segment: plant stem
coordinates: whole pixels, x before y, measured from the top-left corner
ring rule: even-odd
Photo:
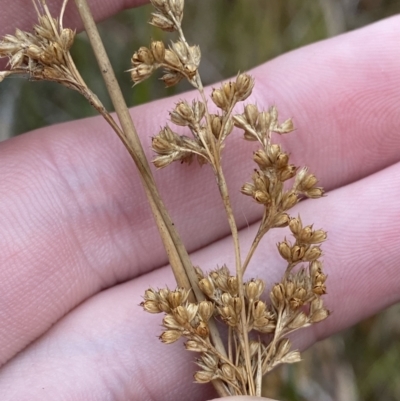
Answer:
[[[135,128],[106,52],[89,7],[86,0],[74,0],[83,22],[109,93],[122,127],[122,140],[133,159],[139,171],[146,194],[154,216],[178,285],[188,290],[192,289],[191,296],[193,301],[201,301],[206,299],[197,284],[197,277],[187,252],[169,216],[158,192],[148,163]],[[226,356],[226,351],[221,338],[214,322],[209,322],[210,334],[215,347],[222,355]],[[213,383],[216,390],[220,396],[226,396],[225,386],[216,379]]]
[[[239,297],[242,303],[241,312],[241,331],[239,334],[239,338],[244,356],[248,378],[248,382],[250,394],[248,395],[255,395],[255,387],[251,364],[250,352],[246,314],[243,279],[243,272],[240,253],[240,246],[238,232],[231,205],[228,190],[221,166],[218,164],[217,177],[218,187],[223,201],[232,235],[234,246],[236,269],[236,273],[238,281],[238,287]]]
[[[86,0],[75,0],[77,6],[97,59],[112,101],[121,124],[122,128],[122,134],[121,138],[125,146],[135,162],[140,174],[148,198],[163,240],[167,244],[166,248],[177,280],[178,285],[189,290],[191,287],[189,279],[184,277],[188,275],[183,269],[184,261],[182,260],[186,256],[179,255],[178,246],[173,246],[177,240],[173,241],[173,235],[170,231],[174,231],[171,220],[167,214],[155,185],[153,177],[142,147],[137,134],[110,63],[99,35],[97,29]],[[186,263],[192,268],[189,258],[187,257]]]

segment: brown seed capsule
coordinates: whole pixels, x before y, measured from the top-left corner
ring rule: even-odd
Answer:
[[[321,273],[322,271],[322,265],[321,261],[317,260],[311,262],[309,267],[310,275],[311,277],[315,277],[316,275]]]
[[[159,28],[165,31],[171,32],[176,30],[175,23],[168,18],[158,13],[152,13],[152,16],[149,22],[149,24],[150,24]]]
[[[167,296],[167,300],[169,303],[172,309],[176,308],[181,305],[182,301],[182,293],[178,290],[174,291],[170,291]]]
[[[313,231],[311,226],[307,226],[302,229],[299,232],[296,236],[296,237],[300,243],[309,244],[312,237]]]
[[[186,101],[182,101],[177,104],[175,108],[170,114],[171,121],[178,125],[182,126],[186,126],[191,124],[194,120],[193,111],[192,109]]]
[[[192,340],[188,340],[184,345],[185,345],[185,347],[188,351],[199,352],[207,352],[208,349],[200,343],[196,341]]]
[[[286,213],[282,213],[275,217],[273,224],[273,227],[280,228],[288,226],[289,222],[289,215]]]
[[[299,308],[304,304],[303,300],[299,298],[294,297],[290,299],[289,304],[292,310],[295,310]]]
[[[20,51],[14,54],[10,59],[10,65],[11,69],[14,69],[20,67],[24,62],[26,58],[24,51],[20,50]]]
[[[289,118],[281,124],[277,126],[273,129],[273,131],[280,134],[284,134],[292,132],[294,130],[294,126],[292,121],[293,120]]]
[[[170,87],[175,85],[181,81],[184,77],[181,73],[177,72],[168,72],[161,77],[161,79],[167,87]]]
[[[259,279],[254,279],[256,280],[251,280],[250,282],[246,283],[245,290],[245,292],[249,300],[258,300],[263,292],[265,288],[265,284],[263,280]]]
[[[233,308],[235,312],[238,317],[238,319],[241,313],[242,306],[242,302],[240,298],[238,297],[233,297],[231,302],[230,303],[230,304]]]
[[[192,63],[188,63],[184,65],[183,69],[183,73],[190,79],[194,78],[196,76],[197,72],[197,66]]]
[[[28,34],[17,28],[16,27],[15,33],[15,37],[20,40],[18,41],[25,42],[30,42]],[[52,29],[51,27],[50,25],[50,29]]]
[[[198,311],[201,318],[204,322],[208,322],[208,321],[212,316],[214,312],[214,305],[212,302],[208,301],[201,301],[199,305]]]
[[[260,149],[255,152],[253,156],[253,160],[258,164],[261,169],[264,169],[271,166],[271,164],[269,158],[268,159],[267,155],[264,150]]]
[[[243,185],[241,189],[241,193],[248,196],[253,196],[253,195],[255,191],[254,185],[249,183],[247,183]]]
[[[238,324],[238,317],[235,312],[233,308],[230,306],[225,306],[218,309],[221,316],[221,317],[229,326],[234,327]]]
[[[184,2],[184,1],[185,0],[169,0],[169,3],[172,11],[176,19],[178,19],[180,22],[183,16]]]
[[[289,165],[279,170],[279,179],[283,182],[288,180],[292,178],[296,175],[297,167],[294,165]]]
[[[305,255],[306,251],[306,247],[302,246],[294,245],[291,250],[292,262],[297,262],[301,260],[302,260]]]
[[[320,243],[326,240],[327,236],[327,234],[325,231],[321,230],[315,230],[312,234],[310,241],[311,243],[316,244]]]
[[[321,272],[319,273],[317,273],[313,278],[312,276],[313,281],[322,283],[326,283],[325,282],[327,278],[327,276]]]
[[[131,70],[131,78],[134,83],[138,83],[143,81],[151,76],[152,73],[154,68],[152,66],[145,64],[139,64],[139,65]]]
[[[163,311],[160,309],[159,302],[150,300],[146,300],[140,304],[146,312],[153,313],[160,313]]]
[[[15,43],[6,41],[0,41],[0,53],[1,57],[6,57],[14,54],[20,50],[21,50],[21,45],[19,42]]]
[[[322,308],[317,310],[311,315],[310,320],[312,323],[316,323],[321,321],[325,319],[329,316],[330,312],[327,310]]]
[[[232,382],[232,381],[236,381],[235,373],[235,369],[229,364],[225,363],[220,367],[221,371],[224,378]]]
[[[309,190],[314,187],[317,183],[318,181],[316,177],[312,174],[307,174],[301,182],[301,185],[304,190]]]
[[[248,98],[250,95],[254,86],[254,79],[249,75],[244,73],[237,75],[236,82],[236,96],[239,101],[242,101]]]
[[[260,190],[256,190],[253,194],[253,197],[257,203],[267,205],[270,203],[271,199],[268,193],[265,192]]]
[[[280,153],[277,158],[276,161],[276,165],[278,169],[280,169],[286,166],[287,166],[289,159],[289,155],[286,153]]]
[[[160,11],[167,13],[170,11],[170,6],[168,0],[150,0],[150,1],[155,8]]]
[[[65,63],[64,59],[64,55],[65,53],[60,44],[56,42],[54,42],[46,49],[46,53],[50,54],[49,55],[49,57],[51,53],[53,56],[60,65],[61,63],[61,65]]]
[[[190,324],[194,319],[195,319],[198,312],[199,305],[197,304],[191,303],[187,303],[186,306],[188,316],[188,320]]]
[[[236,276],[230,276],[227,281],[227,286],[230,294],[233,296],[237,294],[238,294],[238,281]]]
[[[302,229],[302,222],[300,218],[300,217],[298,218],[291,218],[289,223],[289,227],[291,231],[295,237],[299,236],[300,233]]]
[[[285,290],[285,292],[287,296],[288,297],[292,297],[295,291],[295,287],[296,287],[294,283],[289,279],[284,282]]]
[[[215,114],[210,116],[211,118],[211,127],[214,137],[218,139],[221,131],[222,126],[221,117]]]
[[[163,326],[168,329],[175,330],[180,330],[181,328],[180,322],[179,324],[173,315],[167,314],[163,319]]]
[[[194,120],[199,123],[203,118],[205,114],[206,109],[204,103],[200,101],[194,100],[193,100],[192,104],[193,116]]]
[[[173,314],[175,319],[179,325],[184,326],[188,323],[188,314],[187,309],[183,306],[179,306],[173,310]]]
[[[163,42],[161,41],[152,41],[151,44],[151,50],[154,58],[157,63],[161,63],[164,61],[165,53],[165,46]]]
[[[256,128],[258,132],[262,133],[264,136],[269,130],[271,119],[271,117],[269,112],[264,111],[260,113],[259,114],[257,121],[257,125]]]
[[[322,188],[318,187],[305,191],[304,194],[309,198],[314,198],[314,199],[322,197],[324,195],[324,191]]]
[[[225,95],[224,92],[219,89],[214,89],[211,95],[211,97],[216,106],[224,110],[226,110],[229,105],[228,100],[227,100]]]
[[[211,297],[214,295],[215,289],[213,282],[209,277],[207,277],[205,278],[200,280],[198,284],[200,289],[206,296]]]
[[[284,301],[285,294],[285,290],[284,286],[280,283],[279,283],[275,285],[274,286],[272,290],[273,297],[280,303]]]
[[[43,54],[43,50],[38,46],[34,45],[30,45],[26,50],[26,55],[30,58],[36,60],[40,60],[40,59]]]
[[[292,329],[297,329],[303,327],[308,327],[310,324],[306,315],[304,312],[299,312],[295,317],[289,324],[288,327]]]
[[[165,55],[164,59],[165,63],[172,67],[180,70],[183,67],[181,62],[178,56],[175,52],[170,50],[171,49],[166,49],[165,51]]]
[[[159,303],[159,307],[162,312],[169,313],[171,312],[171,308],[169,304],[166,300],[160,300]]]
[[[235,83],[230,81],[231,82],[226,82],[222,84],[222,90],[229,104],[231,104],[236,92],[236,85]]]
[[[315,246],[313,247],[308,249],[306,253],[305,251],[304,260],[307,261],[312,261],[317,259],[322,255],[322,251],[320,247],[319,246]]]
[[[314,284],[313,288],[313,292],[317,295],[323,295],[327,293],[326,289],[326,285],[322,282],[321,281],[318,281]]]
[[[300,299],[305,299],[307,294],[307,292],[304,287],[298,287],[294,293],[293,296]]]
[[[288,363],[288,364],[300,362],[301,360],[301,355],[299,351],[293,351],[291,352],[290,352],[281,359],[281,362],[284,363]]]
[[[209,383],[214,377],[214,373],[210,371],[199,371],[194,374],[194,380],[198,383]]]
[[[253,104],[249,104],[245,106],[244,110],[244,114],[248,123],[249,124],[253,127],[257,126],[256,125],[259,113],[257,106]]]
[[[75,33],[76,32],[69,28],[63,28],[60,34],[60,44],[63,50],[68,51],[71,47],[74,41]]]
[[[254,303],[254,307],[252,312],[253,314],[253,318],[256,320],[265,317],[267,313],[267,307],[265,303],[265,302],[259,300]]]
[[[206,338],[209,334],[209,330],[208,325],[204,322],[200,322],[198,326],[196,328],[196,333],[201,337]]]
[[[286,240],[276,245],[278,246],[278,250],[283,259],[290,261],[292,260],[292,255],[291,244],[287,241]]]
[[[137,58],[143,63],[148,65],[152,65],[154,62],[154,57],[152,51],[146,47],[143,46],[139,48],[139,49],[137,52]]]
[[[238,114],[233,116],[234,124],[237,127],[245,130],[251,128],[245,116],[241,114]]]
[[[298,203],[299,199],[295,192],[289,191],[291,192],[287,192],[283,195],[281,203],[281,206],[283,210],[288,210]]]
[[[175,342],[180,338],[182,334],[180,331],[174,330],[168,330],[164,332],[163,332],[159,338],[163,343],[170,344]]]
[[[256,170],[252,178],[254,182],[256,189],[263,191],[268,192],[270,185],[270,181],[268,177],[264,174],[261,172]]]
[[[230,305],[232,304],[232,300],[233,298],[231,294],[227,292],[223,292],[221,296],[221,300],[222,304],[226,305]]]

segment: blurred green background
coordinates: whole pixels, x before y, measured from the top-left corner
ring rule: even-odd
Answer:
[[[400,12],[400,0],[187,0],[184,23],[186,34],[190,42],[199,44],[202,50],[202,62],[201,71],[205,85],[236,74],[238,70],[243,71],[294,48],[351,30]],[[366,401],[400,401],[400,318],[400,305],[396,305],[380,314],[361,323],[354,328],[321,342],[304,353],[305,362],[275,370],[265,381],[265,395],[287,401],[317,400],[322,401]],[[3,82],[0,87],[0,140],[38,127],[96,114],[78,94],[56,85],[40,82],[32,82],[19,78],[12,78]],[[101,33],[122,86],[127,103],[132,106],[189,89],[184,83],[166,91],[157,79],[151,79],[132,89],[129,74],[124,71],[130,68],[130,57],[135,49],[150,42],[150,38],[159,39],[164,35],[146,23],[151,11],[147,5],[138,9],[126,11],[100,24]],[[111,108],[85,34],[80,34],[73,48],[72,53],[81,72],[88,84],[99,96],[107,107]]]

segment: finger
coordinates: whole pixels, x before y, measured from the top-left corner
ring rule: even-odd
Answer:
[[[31,31],[34,24],[37,24],[37,16],[32,0],[16,0],[11,3],[7,1],[3,1],[2,12],[0,16],[0,35],[13,34],[17,27],[22,30]],[[147,0],[126,0],[114,1],[104,0],[100,1],[94,0],[87,0],[96,21],[100,21],[109,17],[125,9],[138,6],[148,2]],[[64,27],[69,27],[73,29],[82,30],[82,24],[78,14],[74,0],[69,0],[66,10],[64,20]],[[47,3],[53,17],[56,18],[60,15],[61,0],[48,0]]]
[[[62,125],[11,140],[0,145],[2,207],[0,213],[3,247],[0,279],[3,303],[8,309],[2,311],[0,334],[2,363],[43,332],[72,308],[99,290],[151,270],[167,262],[136,173],[126,151],[100,119],[90,119]],[[393,38],[400,30],[397,17],[359,31],[317,44],[282,57],[255,71],[261,85],[254,97],[258,104],[283,103],[282,114],[285,119],[291,109],[295,110],[298,132],[284,139],[286,148],[314,170],[328,189],[360,178],[395,162],[399,156],[399,137],[395,134],[400,118],[398,111],[400,100],[393,88],[398,88],[399,71]],[[228,234],[228,227],[209,169],[174,165],[156,174],[162,194],[188,249],[194,251]],[[251,160],[252,144],[245,143],[237,136],[233,136],[224,156],[227,179],[230,184],[232,201],[240,228],[260,217],[260,208],[238,193],[240,186],[248,180],[254,166]],[[150,145],[150,138],[166,120],[172,99],[134,109],[133,114],[147,151]],[[310,57],[314,54],[321,55],[317,71],[310,70]],[[296,67],[289,75],[286,65]],[[322,103],[330,112],[317,107]],[[386,67],[383,75],[381,65]]]
[[[112,394],[115,400],[140,399],[175,400],[179,394],[190,394],[193,401],[210,397],[209,389],[192,383],[191,376],[196,367],[192,362],[196,355],[183,350],[182,344],[163,345],[156,337],[161,333],[161,315],[147,315],[137,306],[145,289],[149,287],[173,287],[173,278],[170,269],[165,267],[144,275],[132,281],[109,289],[93,297],[70,313],[46,334],[6,365],[0,372],[0,392],[7,400],[10,393],[17,399],[25,399],[29,393],[29,400],[55,400],[61,393],[66,399],[105,400]],[[295,347],[305,348],[318,340],[345,328],[400,299],[400,279],[396,269],[400,251],[396,216],[400,217],[400,206],[396,200],[400,193],[400,182],[392,179],[400,173],[400,163],[363,180],[331,192],[329,196],[316,202],[305,201],[297,209],[306,224],[312,221],[330,231],[330,240],[324,244],[325,258],[325,269],[328,274],[326,304],[334,312],[328,319],[296,335]],[[249,269],[248,277],[262,277],[267,283],[266,298],[272,285],[281,278],[286,263],[277,255],[275,242],[282,240],[285,230],[274,230],[266,238]],[[213,245],[195,253],[192,258],[205,270],[211,269],[225,261],[231,267],[233,262],[222,255],[230,254],[231,238],[226,238]],[[242,242],[248,246],[257,229],[256,224],[241,233]]]

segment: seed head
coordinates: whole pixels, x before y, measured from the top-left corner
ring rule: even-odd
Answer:
[[[163,343],[170,344],[175,342],[180,338],[182,334],[180,331],[174,330],[168,330],[164,332],[163,332],[159,338]]]

